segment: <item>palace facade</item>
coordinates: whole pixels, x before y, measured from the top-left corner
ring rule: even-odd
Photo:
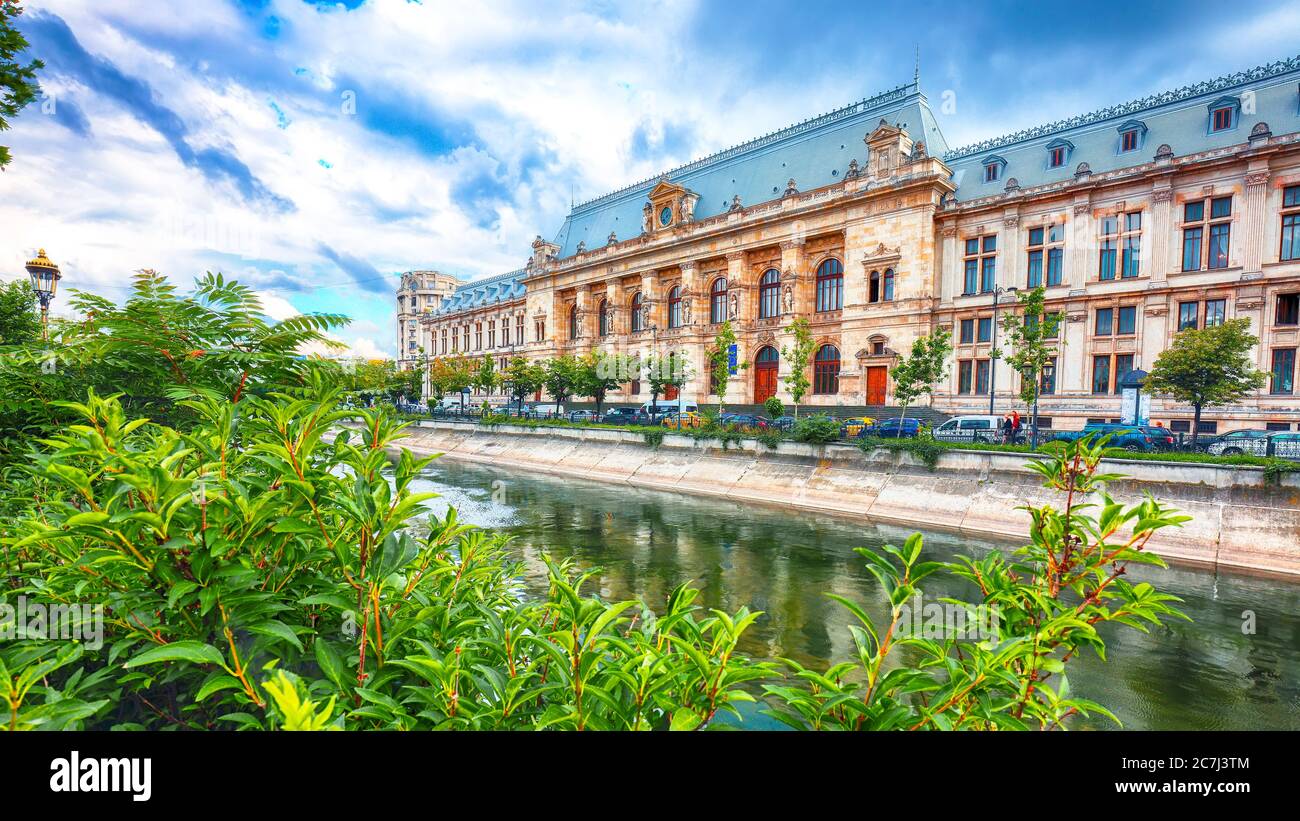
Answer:
[[[1044,378],[1041,412],[1052,427],[1065,428],[1119,417],[1119,383],[1128,371],[1149,368],[1179,330],[1247,316],[1260,340],[1255,361],[1271,377],[1265,387],[1240,405],[1208,412],[1206,428],[1293,427],[1300,418],[1295,381],[1300,332],[1300,57],[961,148],[949,149],[917,81],[740,145],[574,207],[553,240],[536,239],[523,270],[460,285],[436,307],[416,315],[424,348],[435,356],[455,354],[540,357],[591,352],[684,352],[692,373],[683,395],[711,402],[705,353],[723,321],[732,321],[741,368],[727,387],[728,404],[760,403],[773,394],[785,400],[792,318],[807,317],[817,341],[806,404],[851,407],[891,405],[889,369],[918,336],[946,325],[956,345],[949,378],[933,396],[933,407],[948,414],[988,412],[990,394],[999,413],[1018,404],[1019,375],[988,355],[997,344],[995,312],[1015,309],[1016,292],[1043,285],[1051,311],[1061,314],[1058,361]],[[1185,431],[1192,410],[1155,398],[1150,418]],[[609,401],[647,402],[648,386],[630,380]]]

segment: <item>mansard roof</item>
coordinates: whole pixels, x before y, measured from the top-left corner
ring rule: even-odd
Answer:
[[[915,81],[692,162],[574,207],[556,236],[560,259],[574,255],[580,242],[589,250],[605,246],[611,232],[620,241],[642,234],[643,206],[652,190],[663,180],[686,188],[700,195],[693,216],[701,220],[727,212],[735,195],[747,206],[780,198],[790,178],[804,191],[841,181],[851,159],[865,165],[867,150],[864,139],[884,119],[907,131],[914,141],[925,141],[928,153],[939,156],[948,149],[926,100]]]
[[[451,295],[444,299],[440,307],[432,313],[436,315],[453,313],[469,309],[482,307],[523,297],[525,293],[523,281],[525,273],[524,269],[520,269],[480,280],[472,281],[459,286]]]
[[[1093,174],[1150,163],[1160,145],[1170,145],[1174,156],[1182,156],[1246,142],[1253,126],[1267,122],[1274,134],[1300,131],[1300,101],[1297,94],[1297,82],[1300,78],[1300,56],[1206,81],[950,150],[942,157],[953,171],[957,200],[964,201],[1000,194],[1012,177],[1023,188],[1071,180],[1083,162]],[[1238,103],[1233,128],[1215,132],[1210,130],[1209,109],[1223,99]],[[997,181],[985,182],[981,172],[987,156],[995,150],[1007,165]],[[1047,147],[1067,141],[1072,146],[1068,166],[1049,167]],[[1137,149],[1122,152],[1122,132],[1137,128],[1141,136]],[[1242,104],[1248,95],[1251,105]]]

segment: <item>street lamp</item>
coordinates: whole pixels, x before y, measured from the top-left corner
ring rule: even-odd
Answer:
[[[27,261],[25,266],[31,278],[33,290],[39,301],[41,306],[42,336],[43,340],[48,340],[48,313],[50,304],[54,298],[58,282],[61,278],[60,268],[48,258],[43,248],[38,251],[37,257]]]
[[[990,354],[989,393],[989,416],[995,415],[995,399],[996,365],[997,357],[992,355],[997,349],[998,313],[1001,296],[1005,293],[1014,295],[1018,292],[1018,288],[1014,286],[1007,287],[995,286],[994,292],[993,309],[992,336]]]

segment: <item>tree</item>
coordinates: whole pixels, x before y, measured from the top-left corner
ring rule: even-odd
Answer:
[[[473,377],[473,386],[483,391],[485,395],[491,395],[500,383],[500,379],[496,371],[494,358],[488,354],[484,354],[478,364]]]
[[[677,394],[679,409],[680,410],[682,398],[681,391],[689,380],[691,371],[687,354],[683,351],[670,351],[663,360],[664,370],[662,377],[665,388],[674,388]]]
[[[39,315],[36,309],[36,298],[29,282],[25,279],[19,279],[0,285],[0,346],[32,344],[42,336]]]
[[[598,419],[607,393],[620,385],[628,371],[628,358],[622,355],[593,351],[578,360],[574,391],[576,395],[592,397],[596,405],[596,414]]]
[[[804,316],[793,320],[785,330],[794,335],[794,346],[792,352],[782,347],[781,356],[789,363],[790,371],[783,381],[794,405],[794,417],[798,418],[798,405],[811,387],[807,372],[809,364],[815,352],[815,343],[808,320]]]
[[[1160,353],[1144,382],[1144,387],[1153,393],[1167,396],[1193,407],[1192,446],[1197,444],[1203,407],[1229,404],[1264,386],[1268,375],[1254,367],[1249,354],[1260,340],[1249,332],[1250,322],[1248,318],[1239,318],[1201,329],[1187,329],[1177,333],[1171,346]]]
[[[1003,316],[1003,326],[1012,352],[1005,361],[1021,374],[1020,397],[1031,410],[1031,446],[1038,448],[1038,413],[1043,371],[1056,359],[1060,313],[1047,314],[1045,310],[1045,288],[1040,286],[1032,290],[1019,293],[1018,297],[1022,310],[1020,315],[1010,312]]]
[[[529,361],[525,356],[515,356],[510,361],[504,375],[504,379],[509,388],[510,396],[517,400],[519,412],[522,416],[522,404],[526,396],[534,393],[542,387],[545,381],[546,373],[542,366]]]
[[[718,397],[718,417],[721,418],[723,411],[723,405],[730,375],[730,351],[732,346],[736,344],[737,338],[729,320],[725,320],[722,324],[711,347],[706,352],[713,383],[710,387]],[[749,363],[738,363],[738,368],[747,368]]]
[[[544,367],[546,373],[544,384],[548,392],[557,404],[561,404],[572,395],[577,382],[578,366],[577,359],[571,355],[561,355],[546,362]]]
[[[16,56],[30,45],[16,27],[14,22],[22,10],[18,3],[0,3],[0,132],[10,128],[8,121],[35,99],[39,91],[35,75],[44,65],[42,61],[34,59],[24,65]],[[9,163],[11,158],[7,147],[0,145],[0,171]]]
[[[893,380],[896,400],[901,404],[900,421],[904,418],[909,405],[921,396],[932,393],[934,385],[945,378],[947,360],[952,351],[951,330],[941,326],[928,335],[922,335],[915,340],[909,354],[901,358],[889,372]]]
[[[431,393],[440,401],[448,394],[462,395],[464,390],[473,384],[473,374],[470,361],[461,356],[444,356],[435,359],[429,364]]]

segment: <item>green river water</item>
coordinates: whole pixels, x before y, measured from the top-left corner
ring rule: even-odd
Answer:
[[[431,507],[454,505],[463,521],[512,534],[514,551],[527,567],[523,584],[535,595],[546,589],[543,553],[601,569],[590,591],[610,600],[641,597],[658,610],[673,587],[687,579],[703,591],[698,603],[732,612],[742,606],[764,611],[740,648],[755,658],[787,657],[819,668],[851,656],[848,612],[822,594],[833,591],[863,604],[875,618],[887,612],[884,597],[853,548],[903,542],[909,531],[797,511],[533,474],[507,472],[438,459],[415,488],[442,493]],[[1130,570],[1129,581],[1146,580],[1181,598],[1192,622],[1175,622],[1143,634],[1129,629],[1107,629],[1108,662],[1086,655],[1070,666],[1073,692],[1111,708],[1127,729],[1300,729],[1300,582],[1174,566],[1167,570],[1141,567]],[[942,560],[1001,548],[951,534],[926,533],[926,558]],[[1073,725],[1080,728],[1114,728],[1110,720],[1096,717]],[[770,729],[775,722],[754,714],[742,726]],[[1255,634],[1242,632],[1244,611],[1254,612]],[[958,591],[957,587],[927,589],[927,600]]]

